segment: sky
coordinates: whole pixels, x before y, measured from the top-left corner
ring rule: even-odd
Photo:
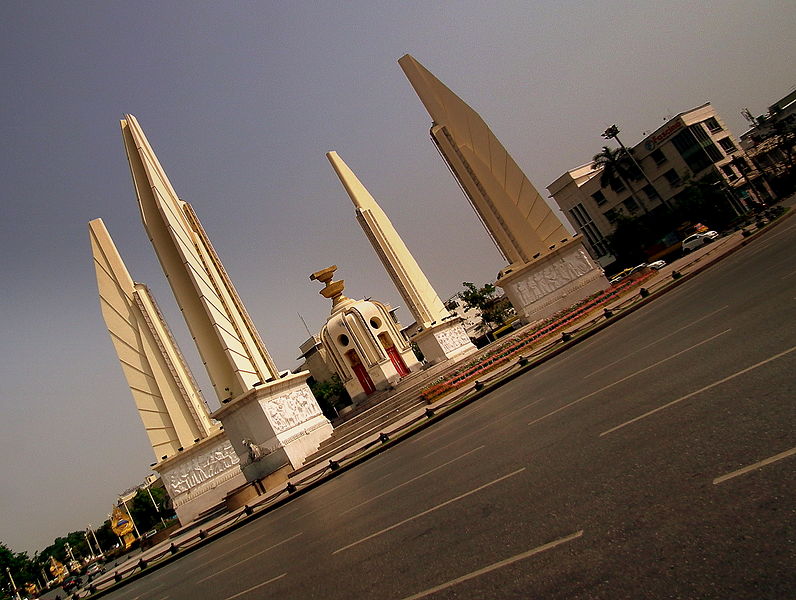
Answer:
[[[179,195],[193,205],[280,370],[297,367],[298,346],[309,337],[300,315],[313,333],[321,329],[331,306],[308,275],[334,263],[350,297],[372,297],[400,306],[402,301],[355,220],[353,207],[324,155],[335,149],[382,206],[443,300],[462,290],[462,281],[492,282],[504,263],[428,138],[430,119],[396,62],[407,51],[480,113],[540,192],[565,171],[587,162],[605,143],[599,132],[617,122],[628,146],[678,112],[711,101],[736,136],[746,129],[739,110],[748,106],[756,116],[796,86],[796,5],[791,1],[645,1],[387,2],[19,1],[0,2],[0,153],[0,326],[0,540],[17,552],[42,550],[59,535],[103,522],[120,492],[143,481],[154,458],[101,317],[88,236],[87,221],[102,217],[134,279],[150,285],[212,408],[219,406],[141,223],[118,123],[125,113],[135,114]]]

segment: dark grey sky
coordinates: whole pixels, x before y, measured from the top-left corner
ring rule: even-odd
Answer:
[[[7,0],[0,4],[2,87],[1,321],[0,390],[0,539],[17,551],[42,549],[57,535],[103,521],[119,492],[143,479],[153,458],[100,315],[86,223],[102,216],[134,278],[151,286],[208,396],[213,394],[140,221],[117,121],[128,111],[137,116],[179,195],[193,204],[280,369],[295,367],[298,345],[308,338],[297,312],[317,331],[330,309],[308,274],[335,262],[352,298],[371,296],[398,305],[401,301],[354,219],[353,208],[323,154],[336,149],[381,204],[443,298],[456,293],[462,281],[487,282],[504,265],[428,138],[429,118],[395,61],[408,51],[480,113],[541,192],[565,170],[586,162],[604,144],[598,133],[618,122],[626,143],[633,143],[668,116],[711,100],[737,135],[745,128],[738,111],[747,105],[756,115],[795,86],[796,6],[792,1],[605,2],[72,2]]]

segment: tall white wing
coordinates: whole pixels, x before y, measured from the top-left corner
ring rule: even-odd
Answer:
[[[144,225],[202,358],[219,399],[238,396],[256,384],[278,378],[278,371],[201,225],[189,204],[179,199],[134,116],[127,115],[121,124],[124,141]]]
[[[398,61],[401,67],[433,120],[431,136],[503,255],[509,263],[528,262],[550,251],[549,247],[570,236],[564,226],[480,116],[408,53]]]
[[[205,437],[215,428],[197,386],[153,300],[144,286],[133,282],[101,219],[89,222],[90,238],[102,313],[123,371],[153,449],[156,459],[171,455]]]
[[[418,325],[426,327],[433,323],[437,323],[450,316],[434,289],[387,216],[364,186],[336,152],[328,152],[327,157],[356,208],[358,221]]]

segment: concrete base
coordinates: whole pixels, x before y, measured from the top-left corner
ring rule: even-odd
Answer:
[[[610,285],[601,268],[592,261],[579,238],[568,242],[530,263],[519,265],[512,265],[501,272],[496,284],[504,289],[522,322],[529,323],[541,320],[571,306],[579,301],[605,289]]]
[[[476,350],[465,330],[462,319],[457,317],[432,326],[413,336],[410,340],[417,343],[420,350],[429,364],[436,364],[450,359],[462,357]]]
[[[213,413],[212,417],[221,421],[240,462],[241,469],[247,481],[261,480],[286,467],[293,469],[300,467],[306,458],[317,450],[321,442],[332,435],[332,426],[322,413],[306,382],[309,372],[303,371],[259,386],[232,400]]]
[[[265,494],[270,490],[277,488],[288,481],[289,476],[294,470],[287,464],[286,466],[272,473],[263,479],[249,482],[233,490],[227,494],[225,501],[227,511],[231,512],[253,502],[259,497]]]
[[[240,460],[224,431],[219,431],[183,451],[155,465],[153,469],[159,473],[170,496],[180,522],[184,525],[194,520],[199,514],[223,501],[228,493],[247,482],[239,466]]]

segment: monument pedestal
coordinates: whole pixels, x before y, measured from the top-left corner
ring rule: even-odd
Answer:
[[[152,467],[160,476],[173,502],[174,508],[180,521],[184,525],[194,520],[199,514],[223,501],[230,491],[246,483],[244,476],[239,467],[240,460],[229,440],[225,431],[218,431]]]
[[[417,343],[418,347],[429,364],[435,364],[446,360],[463,356],[476,350],[465,330],[462,319],[457,317],[427,328],[412,337],[411,341]]]
[[[225,404],[211,415],[221,421],[237,456],[240,461],[240,467],[247,481],[261,480],[284,468],[295,469],[301,466],[306,458],[317,450],[321,442],[332,434],[332,426],[322,413],[318,404],[306,383],[309,373],[305,371],[289,375],[277,380],[257,386]]]
[[[502,271],[495,285],[504,289],[511,303],[524,323],[531,323],[548,317],[588,297],[609,287],[609,283],[602,270],[590,257],[579,238],[568,242],[532,262],[524,264],[514,264]]]

